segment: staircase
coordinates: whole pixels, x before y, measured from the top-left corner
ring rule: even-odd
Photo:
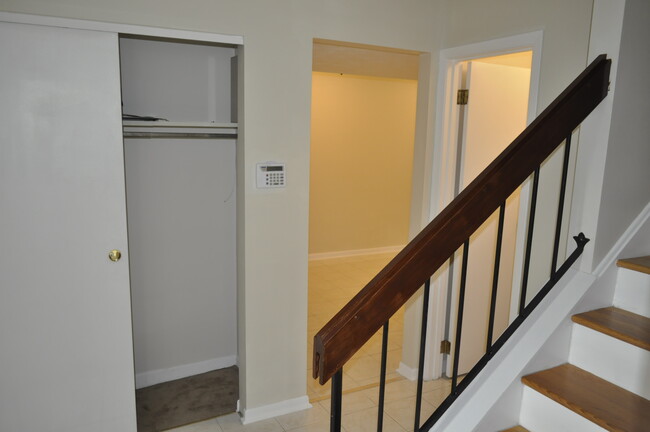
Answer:
[[[386,337],[391,317],[412,298],[421,294],[422,314],[413,431],[429,431],[481,373],[566,274],[582,253],[589,240],[582,232],[572,236],[575,244],[566,244],[567,256],[560,260],[567,183],[573,135],[577,128],[608,94],[611,61],[603,54],[595,59],[527,128],[419,233],[314,336],[313,375],[322,385],[331,379],[330,432],[341,432],[343,369],[349,360],[382,328]],[[450,392],[428,419],[422,419],[422,400],[431,282],[436,272],[452,260],[460,257],[457,300],[455,304],[455,328]],[[494,266],[490,299],[485,305],[489,310],[484,354],[463,377],[459,379],[460,350],[467,279],[467,270],[471,246],[470,237],[493,215],[498,215],[499,222],[495,242]],[[524,245],[518,312],[508,327],[494,340],[493,336],[506,203],[507,199],[526,181],[532,182]],[[563,155],[559,192],[556,220],[540,219],[535,226],[537,208],[537,193],[544,161],[561,147]],[[539,268],[540,262],[531,260],[534,244],[533,231],[543,223],[554,235],[547,251],[550,261],[548,280],[541,286],[528,287],[530,268]],[[377,413],[377,430],[382,432],[383,420],[388,337],[382,338],[382,355]],[[534,289],[536,294],[529,301],[527,295]]]
[[[650,431],[650,256],[620,260],[616,263],[619,268],[613,306],[572,316],[573,324],[569,363],[523,377],[524,389],[520,417],[521,425],[503,432],[558,432],[562,431],[581,432],[603,431],[642,432]]]

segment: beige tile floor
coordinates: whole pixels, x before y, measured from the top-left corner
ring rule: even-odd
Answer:
[[[307,367],[308,395],[311,401],[317,401],[330,395],[330,385],[321,386],[312,377],[313,336],[391,260],[394,254],[378,254],[309,261],[309,285],[307,359]],[[343,387],[346,391],[378,384],[381,356],[382,329],[344,366]],[[387,368],[387,380],[401,379],[400,375],[395,372],[401,359],[403,320],[403,314],[401,310],[390,320]]]
[[[169,432],[329,432],[329,422],[330,400],[326,399],[318,402],[312,402],[312,408],[247,425],[242,425],[237,413],[174,429]],[[387,384],[386,389],[383,428],[384,432],[406,432],[413,431],[416,382],[401,380]],[[365,432],[376,431],[378,389],[376,387],[343,394],[342,430],[346,432]],[[423,391],[421,421],[425,420],[448,394],[450,385],[448,379],[424,382]]]
[[[307,376],[309,397],[313,408],[247,425],[242,425],[237,413],[174,429],[170,432],[329,432],[330,385],[320,386],[311,376],[312,336],[392,258],[393,254],[370,255],[310,261],[309,268],[308,353]],[[347,432],[376,431],[381,343],[381,330],[350,360],[344,369],[343,386],[344,390],[343,404],[342,429]],[[383,431],[388,432],[404,432],[413,431],[416,383],[405,379],[395,372],[401,358],[401,345],[404,314],[400,311],[390,320],[387,377],[390,382],[386,385]],[[423,383],[421,421],[427,418],[449,393],[450,381],[442,379]]]

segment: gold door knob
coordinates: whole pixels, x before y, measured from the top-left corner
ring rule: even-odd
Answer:
[[[120,260],[121,256],[121,252],[118,250],[111,250],[108,256],[111,261],[116,262]]]

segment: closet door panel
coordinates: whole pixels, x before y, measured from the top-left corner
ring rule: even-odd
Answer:
[[[0,56],[2,63],[0,80],[0,317],[0,431],[127,431],[135,431],[133,368],[121,120],[117,34],[1,22],[0,27]],[[122,256],[118,262],[109,261],[109,250],[120,249]]]

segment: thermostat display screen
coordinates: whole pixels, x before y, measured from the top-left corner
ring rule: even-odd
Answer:
[[[285,176],[285,163],[267,162],[265,163],[257,163],[256,184],[257,188],[284,188],[286,179]]]

